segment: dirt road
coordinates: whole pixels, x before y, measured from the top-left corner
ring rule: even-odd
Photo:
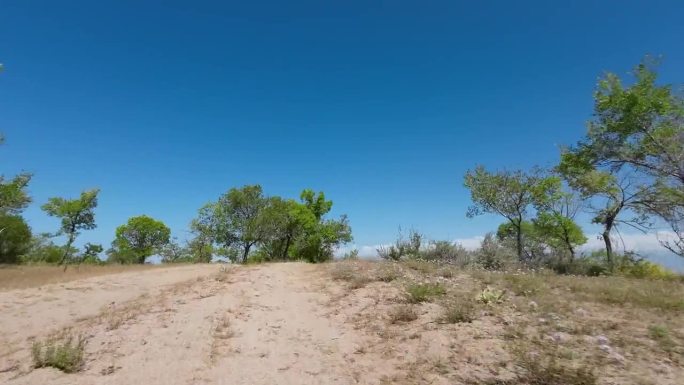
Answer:
[[[366,336],[334,313],[330,305],[331,288],[326,286],[324,267],[295,263],[246,267],[222,267],[215,265],[177,267],[168,269],[111,275],[33,289],[16,290],[0,293],[0,329],[2,333],[2,349],[0,353],[0,382],[12,384],[251,384],[339,384],[368,383],[362,379],[367,368],[355,361],[361,347],[366,343]],[[40,341],[56,333],[82,334],[87,338],[85,366],[81,372],[67,374],[52,368],[32,369],[30,351],[32,341]],[[371,377],[379,379],[384,370],[381,363]]]

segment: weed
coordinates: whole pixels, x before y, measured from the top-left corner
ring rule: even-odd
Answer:
[[[470,301],[465,300],[463,301],[457,301],[452,303],[447,306],[442,317],[442,322],[453,324],[456,323],[469,323],[473,321],[474,317],[475,308],[474,304]]]
[[[334,280],[340,280],[351,281],[355,277],[356,273],[354,269],[351,265],[344,263],[339,263],[334,265],[330,270],[330,274]]]
[[[446,290],[442,284],[436,283],[428,283],[424,284],[412,284],[408,285],[406,289],[407,293],[407,298],[410,303],[428,302],[434,297],[440,296],[445,294]]]
[[[504,299],[505,292],[500,290],[494,289],[487,287],[477,297],[478,301],[483,303],[486,305],[492,305],[502,303]]]
[[[86,338],[80,335],[76,338],[70,334],[60,339],[50,339],[44,342],[34,342],[32,349],[32,357],[35,368],[50,367],[56,368],[66,373],[71,373],[80,371],[83,367],[84,363],[84,353],[86,342]]]
[[[373,280],[369,277],[364,275],[356,275],[351,279],[349,287],[353,290],[358,289],[364,287]]]
[[[664,350],[668,352],[672,351],[675,347],[675,343],[671,337],[669,330],[666,326],[660,325],[653,325],[648,328],[649,333],[649,337],[658,343]]]
[[[391,311],[389,315],[390,323],[394,324],[401,322],[410,322],[415,320],[418,318],[418,314],[415,311],[412,306],[400,306],[395,308]]]

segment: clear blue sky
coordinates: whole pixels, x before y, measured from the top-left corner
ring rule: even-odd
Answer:
[[[624,74],[646,54],[663,55],[662,81],[684,82],[684,2],[680,1],[311,1],[235,2],[217,1],[56,1],[4,0],[0,6],[0,61],[6,68],[0,75],[0,130],[8,139],[0,151],[0,172],[10,175],[24,169],[36,174],[29,188],[36,202],[24,213],[35,232],[54,231],[59,224],[38,209],[50,196],[75,196],[83,189],[98,187],[102,190],[97,215],[98,228],[83,235],[81,240],[109,245],[116,227],[133,215],[146,214],[165,221],[181,239],[198,207],[232,187],[260,182],[269,194],[296,197],[302,188],[322,189],[335,203],[334,214],[348,213],[358,245],[372,245],[392,240],[399,225],[416,228],[436,239],[472,238],[493,229],[502,220],[490,216],[469,220],[464,215],[470,199],[461,182],[465,171],[479,163],[491,168],[549,166],[558,160],[558,146],[575,142],[583,133],[592,108],[591,94],[597,79],[606,69]]]

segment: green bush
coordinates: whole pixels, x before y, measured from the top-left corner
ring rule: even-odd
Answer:
[[[425,284],[412,284],[408,285],[406,289],[408,301],[412,303],[428,302],[434,297],[440,296],[446,294],[446,290],[442,284],[436,283],[427,283]]]
[[[50,367],[56,368],[66,373],[71,373],[79,371],[83,368],[84,362],[84,352],[86,343],[86,339],[82,336],[75,338],[70,335],[61,340],[49,340],[44,343],[35,342],[32,347],[32,356],[35,368]]]

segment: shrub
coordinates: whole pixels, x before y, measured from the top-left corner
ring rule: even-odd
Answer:
[[[356,249],[350,251],[345,253],[341,258],[341,260],[358,260],[359,258],[359,251]]]
[[[404,238],[401,228],[400,227],[398,237],[394,244],[386,247],[382,246],[376,250],[381,258],[391,260],[397,261],[405,257],[419,257],[423,240],[423,235],[414,230],[410,230],[407,238]]]
[[[412,303],[428,302],[434,297],[444,295],[446,291],[442,284],[436,283],[427,283],[425,284],[412,284],[406,287],[408,301]]]
[[[420,254],[423,259],[428,260],[441,261],[462,266],[470,265],[471,259],[471,254],[464,247],[459,244],[454,244],[448,241],[435,241],[430,243],[426,250],[422,251]]]
[[[487,270],[499,270],[504,268],[506,264],[510,263],[516,259],[515,254],[511,249],[504,246],[496,239],[492,233],[488,233],[483,240],[480,248],[475,253],[475,262],[483,268]]]
[[[466,300],[462,300],[451,303],[447,306],[442,317],[442,321],[448,323],[470,323],[474,318],[474,314],[475,308],[474,304],[470,301]]]
[[[391,311],[389,315],[390,323],[394,324],[401,322],[410,322],[415,320],[418,318],[418,314],[415,311],[412,306],[400,306],[395,308]]]
[[[83,368],[84,362],[84,352],[86,343],[86,339],[82,336],[75,338],[71,335],[69,335],[60,340],[49,340],[44,343],[35,342],[32,347],[32,356],[35,368],[50,367],[56,368],[66,373],[71,373],[79,371]]]
[[[625,275],[633,278],[652,279],[674,279],[678,276],[674,273],[657,264],[644,260],[639,260],[630,264],[626,264],[620,267],[620,272]]]
[[[487,287],[477,297],[478,301],[483,303],[487,305],[491,305],[496,304],[503,302],[505,292],[500,290],[494,289]]]

